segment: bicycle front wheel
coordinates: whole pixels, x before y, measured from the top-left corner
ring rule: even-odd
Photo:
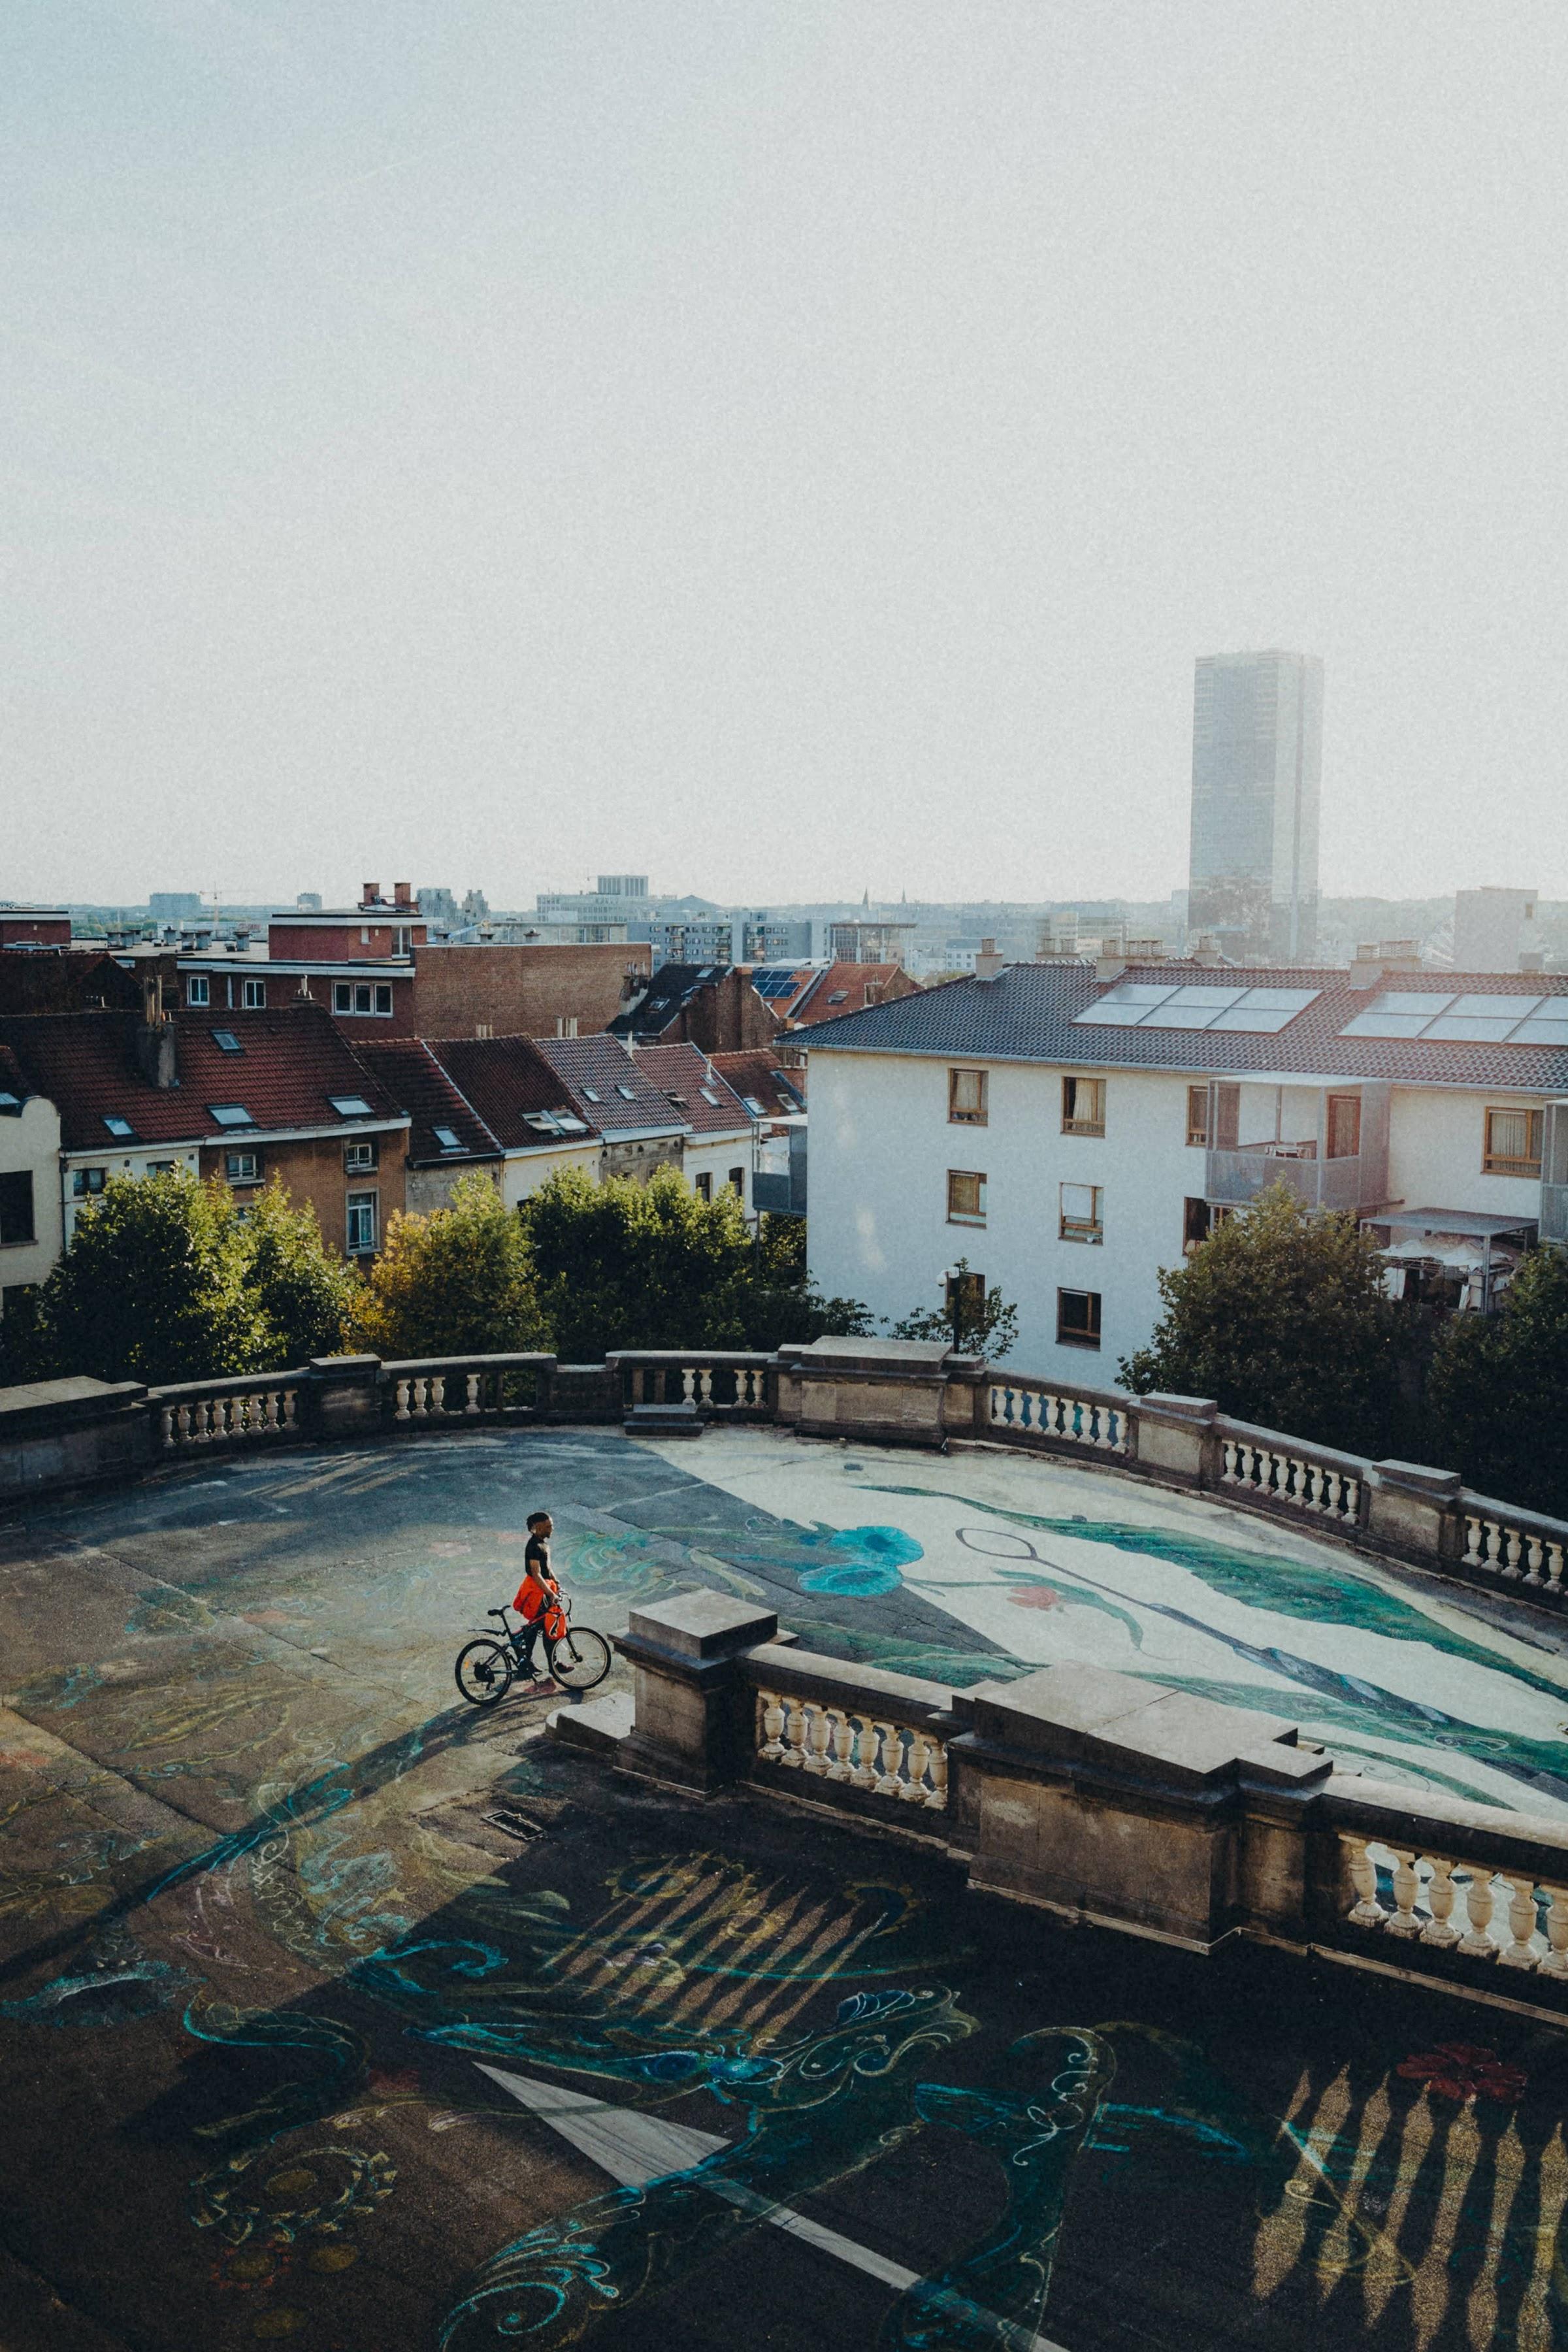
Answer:
[[[551,1651],[550,1672],[556,1682],[568,1689],[583,1691],[595,1687],[607,1674],[611,1661],[610,1647],[603,1635],[591,1628],[572,1626]]]
[[[482,1706],[494,1705],[505,1696],[513,1679],[514,1664],[510,1647],[492,1639],[483,1638],[468,1643],[456,1659],[456,1683],[462,1696],[471,1704]]]

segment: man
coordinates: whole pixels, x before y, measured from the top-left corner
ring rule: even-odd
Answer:
[[[529,1515],[523,1576],[512,1605],[524,1619],[526,1627],[522,1645],[523,1668],[532,1672],[534,1650],[544,1631],[546,1612],[552,1601],[560,1598],[551,1562],[550,1542],[553,1523],[548,1512],[537,1511]],[[538,1677],[527,1686],[524,1696],[554,1687],[547,1677]]]

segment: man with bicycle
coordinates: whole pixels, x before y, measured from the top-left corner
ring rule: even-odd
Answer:
[[[550,1609],[560,1604],[561,1596],[551,1561],[550,1541],[554,1528],[549,1513],[538,1510],[529,1515],[523,1576],[512,1605],[526,1622],[520,1658],[524,1670],[532,1674],[535,1649],[545,1630]],[[531,1696],[554,1687],[549,1676],[536,1677],[521,1695]]]

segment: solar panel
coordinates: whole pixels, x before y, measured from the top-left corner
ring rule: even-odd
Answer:
[[[1520,1044],[1568,1047],[1568,1008],[1561,1017],[1544,1015],[1526,1020],[1515,1030],[1510,1042]]]
[[[1500,991],[1446,995],[1410,991],[1386,991],[1342,1029],[1341,1035],[1460,1043],[1500,1043],[1554,1045],[1568,1044],[1568,1003],[1560,999]]]

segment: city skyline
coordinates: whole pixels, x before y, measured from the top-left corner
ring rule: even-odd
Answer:
[[[855,895],[1160,896],[1185,869],[1191,663],[1210,646],[1310,645],[1333,678],[1322,794],[1323,888],[1402,894],[1460,887],[1477,856],[1476,810],[1545,896],[1568,896],[1562,799],[1568,682],[1559,648],[1568,455],[1553,419],[1568,341],[1558,287],[1568,187],[1552,95],[1568,71],[1568,21],[1527,4],[1503,42],[1482,19],[1331,1],[1258,13],[1213,0],[1130,17],[763,0],[731,14],[673,0],[652,18],[602,4],[554,17],[473,0],[436,19],[411,5],[101,11],[18,0],[0,99],[8,225],[4,886],[25,897],[144,898],[178,848],[199,885],[285,896],[301,866],[349,877],[383,864],[475,874],[509,904],[607,865],[703,875],[725,902]]]

